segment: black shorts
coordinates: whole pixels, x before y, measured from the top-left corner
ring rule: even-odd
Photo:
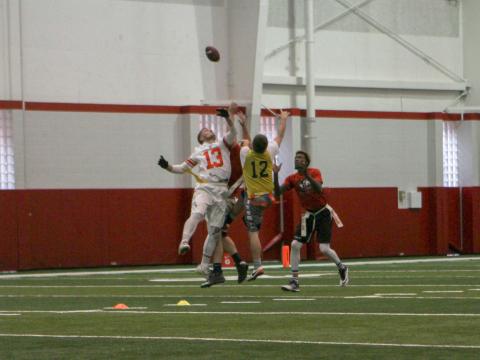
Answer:
[[[309,243],[314,232],[316,232],[316,236],[317,242],[322,243],[330,243],[332,235],[332,216],[330,210],[325,208],[314,215],[312,214],[306,219],[305,230],[304,236],[302,236],[302,222],[297,226],[295,234],[294,239],[302,243]]]

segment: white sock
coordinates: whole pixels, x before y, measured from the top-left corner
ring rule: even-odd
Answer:
[[[209,233],[203,247],[202,264],[209,264],[212,256],[213,256],[217,244],[221,239],[221,233],[220,228],[210,228],[209,226]]]
[[[293,240],[291,244],[291,257],[290,255],[291,271],[294,272],[298,272],[298,269],[300,261],[300,255],[301,257],[300,251],[302,247],[302,243],[296,240]]]

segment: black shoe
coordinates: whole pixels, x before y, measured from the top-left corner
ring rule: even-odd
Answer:
[[[249,265],[244,261],[242,261],[237,265],[239,266],[236,266],[238,274],[238,283],[242,283],[246,279]]]
[[[300,291],[299,287],[298,280],[292,278],[289,283],[288,285],[285,285],[281,287],[282,290],[287,291],[294,292],[298,292]]]
[[[349,281],[348,271],[348,267],[344,265],[343,267],[339,269],[340,281],[340,286],[342,286],[343,287],[347,285]]]
[[[225,281],[225,277],[223,276],[223,272],[211,272],[208,277],[206,282],[205,282],[201,284],[201,288],[207,288],[212,286],[212,285],[224,283]]]

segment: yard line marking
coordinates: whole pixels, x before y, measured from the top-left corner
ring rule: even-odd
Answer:
[[[0,313],[0,316],[19,316],[22,314],[16,313]]]
[[[274,298],[271,300],[276,301],[313,301],[318,299],[312,298],[296,298],[292,297],[290,298]]]
[[[207,304],[188,304],[190,305],[186,305],[189,306],[207,306]],[[176,304],[165,304],[162,306],[179,306],[179,305],[175,303]],[[184,304],[183,306],[185,306]]]
[[[351,342],[318,341],[308,340],[294,340],[260,339],[245,339],[223,338],[207,338],[185,337],[161,336],[148,336],[94,335],[69,335],[35,334],[17,334],[11,333],[9,334],[0,334],[0,337],[22,337],[45,338],[70,339],[87,339],[132,340],[171,340],[214,342],[258,343],[294,344],[327,345],[347,345],[356,346],[379,347],[401,347],[420,348],[465,349],[480,349],[480,345],[466,345],[444,344],[422,344],[400,343],[385,343]]]
[[[120,297],[127,298],[178,298],[186,295],[184,294],[159,295],[143,294],[102,294],[98,295],[68,294],[48,294],[43,295],[35,294],[8,294],[6,295],[0,295],[0,298],[116,298]],[[271,299],[273,295],[188,295],[189,297],[196,298],[267,298]],[[480,300],[480,297],[476,296],[411,296],[407,298],[422,299],[433,299],[444,300],[442,299],[452,300],[456,299],[461,300]],[[376,294],[374,295],[342,296],[330,295],[311,295],[310,298],[321,299],[343,299],[366,298],[387,298]],[[394,297],[392,294],[388,294],[390,299],[399,298],[397,299],[406,298],[406,295]]]
[[[139,310],[145,310],[149,308],[147,307],[128,307],[128,309]],[[107,310],[119,310],[119,309],[115,309],[114,307],[105,307],[102,309]],[[120,309],[120,310],[124,310],[122,309]]]
[[[465,291],[461,290],[437,290],[439,291],[435,290],[436,291],[432,290],[430,291],[425,290],[422,292],[427,293],[462,293]]]
[[[132,274],[166,273],[191,272],[195,271],[195,267],[189,267],[187,268],[161,269],[147,269],[125,270],[91,271],[51,272],[28,274],[19,274],[15,272],[10,272],[0,273],[0,279],[31,278],[53,277],[66,276],[103,275]],[[365,265],[405,264],[418,263],[450,262],[467,261],[480,261],[480,256],[475,257],[466,257],[446,258],[442,257],[438,258],[412,259],[386,260],[364,261],[353,261],[345,262],[345,264],[350,266]],[[300,268],[319,267],[331,267],[335,265],[328,263],[317,263],[315,264],[301,264]],[[281,269],[283,266],[279,264],[263,265],[264,268],[269,269]],[[228,267],[224,270],[230,270]]]
[[[165,284],[153,284],[149,285],[0,285],[0,288],[180,288],[191,287],[198,288],[198,285],[182,284],[175,285]],[[347,288],[362,287],[439,287],[474,287],[479,285],[477,284],[349,284]],[[334,288],[339,288],[338,283],[334,284],[302,284],[302,287],[323,288],[331,287]],[[266,284],[246,284],[241,286],[246,288],[263,287],[277,287],[280,285]],[[239,288],[238,284],[233,285],[222,284],[223,288],[230,287]]]
[[[73,314],[77,313],[84,314],[141,314],[150,315],[154,314],[159,315],[279,315],[283,316],[286,315],[315,316],[375,316],[410,317],[480,317],[480,313],[406,313],[364,312],[307,312],[303,311],[299,312],[287,311],[268,311],[264,312],[256,311],[173,311],[151,311],[131,310],[127,309],[120,311],[108,311],[100,309],[93,309],[91,310],[16,310],[12,311],[2,310],[3,313],[18,313],[23,314],[34,313]],[[203,306],[207,304],[192,304],[192,306]],[[177,304],[167,304],[170,306],[177,306]]]
[[[468,289],[468,290],[475,291],[480,291],[480,288],[476,288],[472,289]]]
[[[147,281],[154,282],[186,282],[199,281],[203,281],[206,279],[203,277],[193,277],[187,278],[162,278],[150,279]],[[338,276],[338,272],[328,272],[330,273],[315,274],[317,273],[302,274],[302,278],[315,278],[325,276],[334,276],[332,275]],[[282,279],[291,278],[291,274],[275,275],[271,275],[265,274],[260,277],[260,279]],[[236,281],[239,276],[225,276],[226,280]],[[473,279],[477,277],[472,276]]]
[[[377,293],[374,295],[383,296],[415,296],[418,294],[414,293]]]
[[[262,303],[259,301],[221,301],[222,304],[257,304]]]

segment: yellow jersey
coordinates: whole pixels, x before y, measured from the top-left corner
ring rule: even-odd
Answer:
[[[243,176],[247,191],[248,197],[254,197],[266,194],[271,194],[274,188],[273,177],[272,158],[268,150],[261,154],[259,154],[250,149],[246,155],[243,167]]]

